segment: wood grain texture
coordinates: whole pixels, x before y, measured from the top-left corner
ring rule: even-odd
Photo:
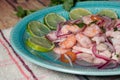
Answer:
[[[50,4],[50,0],[38,0],[39,2],[45,6],[48,6]]]
[[[3,29],[11,27],[19,20],[15,14],[14,8],[8,4],[5,0],[1,0],[0,3],[0,29]]]
[[[20,20],[16,15],[17,6],[20,6],[24,8],[22,9],[28,9],[26,10],[30,9],[34,10],[41,9],[49,5],[50,1],[51,0],[0,0],[0,29],[5,29],[11,27],[12,27]]]

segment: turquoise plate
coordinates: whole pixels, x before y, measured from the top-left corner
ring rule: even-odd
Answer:
[[[35,20],[37,20],[43,22],[43,17],[47,14],[53,12],[54,12],[61,15],[67,19],[67,20],[69,19],[68,12],[63,9],[61,5],[57,5],[59,6],[55,6],[53,7],[47,8],[43,10],[38,11],[24,18],[19,22],[16,24],[11,33],[11,40],[10,38],[12,46],[18,54],[31,62],[43,67],[53,70],[62,72],[74,74],[87,75],[101,76],[112,75],[119,75],[120,73],[120,67],[113,69],[106,69],[100,70],[95,68],[89,67],[85,67],[74,65],[74,67],[71,67],[67,64],[63,63],[59,61],[54,61],[55,57],[52,52],[46,53],[37,52],[33,51],[32,52],[36,54],[36,53],[39,54],[39,57],[32,54],[31,55],[31,50],[26,48],[26,45],[24,43],[25,38],[26,38],[24,34],[27,26],[28,22]],[[73,8],[80,8],[78,7],[84,8],[89,10],[94,14],[102,9],[110,9],[114,11],[118,14],[119,17],[120,15],[120,2],[114,2],[98,1],[88,2],[90,1],[86,2],[77,3],[77,5]]]

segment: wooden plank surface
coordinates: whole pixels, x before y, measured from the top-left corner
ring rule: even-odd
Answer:
[[[16,14],[17,6],[20,6],[24,8],[22,9],[33,9],[34,10],[43,8],[49,5],[50,1],[51,0],[0,0],[0,29],[5,29],[11,27],[12,27],[21,19],[17,17]]]

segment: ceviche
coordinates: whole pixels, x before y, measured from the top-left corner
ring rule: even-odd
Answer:
[[[113,18],[109,16],[106,16],[106,12],[104,15],[94,14],[89,14],[82,16],[77,19],[65,20],[63,20],[56,24],[56,28],[51,30],[49,30],[45,33],[44,34],[44,38],[48,39],[47,44],[53,45],[55,46],[50,47],[46,47],[50,49],[46,51],[48,51],[53,50],[54,54],[58,55],[57,56],[57,60],[59,60],[65,63],[69,63],[72,67],[74,63],[75,64],[82,66],[93,66],[99,68],[97,69],[110,68],[115,68],[119,65],[120,61],[120,19],[116,18]],[[28,46],[30,43],[32,47],[35,44],[31,44],[29,41]],[[38,40],[39,44],[42,44],[39,42]],[[38,41],[34,42],[37,43],[37,42]],[[42,39],[41,41],[43,41]],[[43,46],[45,46],[44,44]]]

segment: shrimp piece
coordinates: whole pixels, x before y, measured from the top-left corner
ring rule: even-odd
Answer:
[[[81,52],[85,53],[92,54],[92,50],[90,49],[85,48],[78,46],[74,46],[72,51]]]
[[[91,15],[87,15],[89,16],[84,16],[83,19],[82,17],[83,23],[88,24],[89,24],[94,21],[91,19]]]
[[[57,54],[63,54],[71,50],[72,49],[66,49],[59,47],[57,47],[52,50]]]
[[[80,31],[81,31],[81,27],[80,29],[77,25],[70,25],[72,26],[67,26],[67,29],[71,32],[76,33]]]
[[[86,28],[83,33],[87,36],[89,37],[93,37],[101,32],[101,31],[98,25],[94,24],[92,24]]]
[[[77,33],[79,34],[75,34],[77,35],[75,36],[79,44],[83,47],[87,48],[91,47],[92,42],[91,41],[89,38],[81,33]]]
[[[62,35],[63,34],[67,34],[69,32],[76,33],[80,31],[81,31],[81,27],[80,29],[77,25],[64,25],[61,30]]]
[[[66,39],[62,42],[59,43],[59,46],[63,48],[67,48],[67,49],[71,48],[76,44],[76,40],[75,35],[71,34],[72,35],[68,35]]]
[[[94,59],[94,58],[91,54],[85,53],[79,53],[81,54],[77,54],[77,59],[81,59],[87,62],[92,63],[93,63]]]

